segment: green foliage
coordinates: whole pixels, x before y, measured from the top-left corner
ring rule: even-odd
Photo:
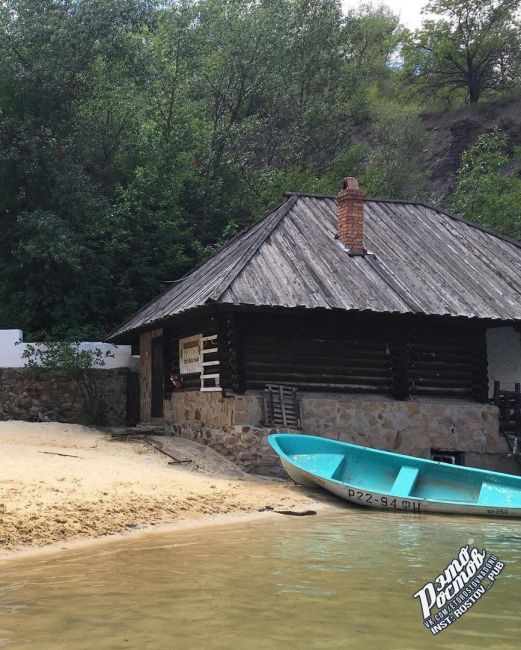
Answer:
[[[416,85],[426,97],[441,96],[450,104],[454,98],[462,94],[469,103],[477,103],[483,93],[501,91],[513,86],[518,78],[521,59],[521,41],[520,24],[517,15],[521,0],[431,0],[425,7],[424,12],[438,15],[438,19],[424,21],[422,29],[417,32],[404,49],[409,81]]]
[[[282,199],[285,190],[336,194],[345,175],[358,175],[369,194],[410,199],[422,195],[421,156],[427,145],[416,106],[407,101],[402,88],[401,46],[408,37],[395,14],[383,5],[367,2],[343,15],[338,0],[178,0],[169,3],[150,0],[10,0],[0,3],[0,216],[2,239],[0,254],[0,327],[21,327],[30,335],[46,330],[59,340],[84,327],[87,339],[101,337],[164,288],[163,282],[176,279]],[[501,79],[507,86],[515,71],[514,39],[503,13],[495,39],[506,46]],[[452,4],[444,0],[448,39],[454,41]],[[403,56],[408,70],[419,70],[411,44]]]
[[[460,168],[458,172],[458,183],[455,191],[448,201],[449,208],[463,217],[515,238],[521,239],[521,178],[517,175],[506,175],[507,166],[521,166],[521,151],[515,150],[513,155],[509,153],[508,142],[505,135],[497,130],[492,133],[480,136],[472,147],[463,154]]]
[[[67,380],[76,382],[83,398],[85,409],[93,424],[98,425],[103,423],[105,418],[105,403],[97,383],[96,377],[92,370],[103,367],[106,359],[115,356],[109,351],[104,352],[99,348],[81,349],[79,341],[59,341],[49,340],[42,344],[27,343],[22,356],[26,361],[26,367],[49,379]]]
[[[347,67],[345,72],[349,76],[350,94],[349,100],[351,113],[356,120],[372,119],[375,100],[382,95],[387,95],[392,82],[394,61],[400,44],[405,36],[405,32],[396,15],[384,4],[374,4],[370,2],[362,2],[358,7],[349,11],[346,18],[343,36],[343,43],[346,50]]]
[[[390,104],[380,110],[373,124],[373,137],[374,145],[368,153],[365,173],[363,177],[363,184],[370,195],[398,199],[416,199],[421,197],[426,179],[419,165],[419,159],[428,142],[417,111],[394,104]]]
[[[57,379],[70,378],[78,372],[83,372],[93,368],[104,367],[106,359],[115,356],[109,351],[104,352],[99,348],[80,349],[81,343],[73,341],[49,341],[42,343],[26,343],[22,356],[26,361],[26,367],[33,369],[42,369],[50,378]]]

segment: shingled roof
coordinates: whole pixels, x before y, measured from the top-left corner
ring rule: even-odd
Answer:
[[[258,306],[294,307],[437,315],[504,320],[521,320],[521,244],[422,203],[367,199],[364,209],[364,235],[368,256],[351,257],[335,237],[337,224],[335,196],[291,194],[285,202],[235,239],[187,276],[170,287],[109,335],[108,340],[114,342],[126,341],[139,330],[148,329],[175,315],[211,303]]]

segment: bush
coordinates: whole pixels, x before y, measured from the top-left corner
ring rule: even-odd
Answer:
[[[75,341],[58,342],[53,340],[43,343],[28,343],[22,355],[26,362],[26,367],[34,370],[51,379],[71,380],[77,382],[84,404],[85,410],[94,425],[99,425],[105,423],[106,413],[106,405],[97,383],[95,375],[89,370],[103,367],[107,358],[115,356],[107,350],[104,354],[100,348],[87,349],[80,349],[80,343]]]

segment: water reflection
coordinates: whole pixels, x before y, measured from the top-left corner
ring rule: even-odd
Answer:
[[[337,514],[301,519],[281,517],[272,521],[185,531],[126,541],[51,558],[0,564],[0,646],[8,648],[68,649],[97,648],[199,648],[224,649],[321,648],[438,649],[493,648],[518,649],[521,630],[517,608],[521,592],[521,522],[404,514],[348,509]],[[422,626],[419,607],[411,593],[440,573],[467,540],[498,555],[507,564],[495,587],[464,617],[436,638]]]

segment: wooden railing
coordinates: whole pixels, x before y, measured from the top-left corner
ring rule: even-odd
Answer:
[[[499,408],[499,428],[500,432],[505,438],[509,446],[512,455],[516,457],[521,465],[521,383],[516,383],[513,390],[509,390],[501,389],[500,381],[495,381],[493,402]]]

